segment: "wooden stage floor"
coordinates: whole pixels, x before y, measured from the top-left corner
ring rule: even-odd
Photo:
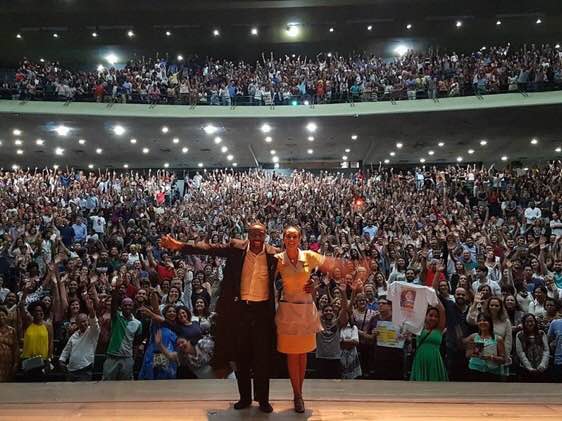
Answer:
[[[77,419],[97,421],[192,420],[353,420],[476,420],[491,419],[495,421],[525,419],[562,421],[562,384],[474,383],[427,383],[370,381],[306,380],[304,393],[307,410],[304,414],[295,414],[292,408],[292,397],[288,380],[272,380],[270,398],[275,411],[271,414],[262,414],[255,405],[250,409],[239,411],[232,410],[232,402],[237,396],[236,383],[228,380],[179,380],[175,381],[157,381],[25,384],[21,383],[0,384],[0,421],[44,421]]]

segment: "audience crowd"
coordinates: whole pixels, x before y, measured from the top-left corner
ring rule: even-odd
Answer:
[[[4,82],[0,89],[0,97],[9,99],[32,100],[85,101],[162,104],[219,105],[285,105],[432,98],[490,94],[504,92],[553,90],[562,88],[562,52],[558,46],[530,44],[517,49],[509,44],[498,47],[483,47],[478,51],[464,54],[446,53],[430,50],[426,52],[409,51],[403,55],[390,60],[365,53],[345,56],[337,53],[321,53],[312,58],[292,55],[281,57],[263,54],[255,64],[239,61],[193,56],[177,61],[159,58],[153,59],[132,60],[124,66],[114,67],[98,66],[97,71],[76,71],[56,62],[24,60],[12,79]]]
[[[88,380],[102,376],[104,380],[226,377],[230,373],[213,368],[215,305],[220,292],[224,263],[223,259],[172,253],[159,247],[160,236],[170,234],[183,241],[197,240],[218,243],[245,237],[248,224],[257,220],[266,224],[268,243],[281,248],[283,228],[290,224],[302,228],[302,248],[355,262],[354,270],[343,277],[338,268],[331,274],[314,273],[316,301],[324,328],[318,335],[318,350],[310,356],[310,376],[331,378],[422,379],[423,359],[442,359],[440,379],[562,381],[562,164],[558,161],[527,170],[473,165],[395,169],[382,167],[350,173],[294,171],[289,177],[270,171],[207,170],[184,179],[167,172],[85,172],[72,169],[20,170],[0,173],[0,381],[49,379]],[[416,75],[437,67],[463,78],[470,65],[477,65],[496,82],[519,66],[547,73],[560,64],[542,65],[551,50],[535,48],[523,53],[491,49],[483,54],[425,62],[417,56],[406,56],[402,63]],[[412,284],[438,297],[438,305],[430,308],[425,319],[425,330],[442,333],[429,336],[435,352],[428,352],[427,335],[413,336],[396,325],[393,309],[408,303],[395,300],[393,286]],[[308,76],[339,75],[339,66],[349,66],[354,78],[387,77],[383,68],[393,73],[399,64],[321,60],[308,65],[289,58],[285,61],[265,60],[258,74],[277,78],[276,68],[312,70]],[[230,76],[242,81],[247,68],[226,66],[235,73],[214,64],[187,74],[193,84]],[[63,75],[76,83],[82,76],[50,71],[43,75],[54,84]],[[101,72],[107,78],[125,74],[112,70]],[[154,71],[157,75],[169,74],[166,66]],[[49,68],[30,66],[24,73]],[[279,84],[297,82],[280,77]],[[326,347],[335,338],[340,345]]]

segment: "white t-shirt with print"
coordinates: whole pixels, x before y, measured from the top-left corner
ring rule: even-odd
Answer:
[[[423,329],[428,306],[438,306],[439,300],[434,290],[428,287],[405,282],[398,281],[393,283],[389,286],[387,298],[392,302],[392,323],[403,328],[406,331],[419,335]]]

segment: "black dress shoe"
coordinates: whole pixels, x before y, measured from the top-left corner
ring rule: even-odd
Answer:
[[[273,412],[273,409],[271,405],[268,401],[264,401],[266,402],[259,402],[259,410],[265,413],[269,413]]]
[[[234,409],[238,410],[245,409],[251,406],[252,402],[251,400],[240,400],[234,404]]]
[[[303,397],[295,397],[294,400],[294,408],[295,412],[300,413],[304,413],[305,411],[304,402],[302,398]]]

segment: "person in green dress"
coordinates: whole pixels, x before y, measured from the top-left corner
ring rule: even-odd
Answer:
[[[440,352],[440,348],[446,323],[445,311],[443,306],[440,302],[437,307],[429,307],[426,315],[424,328],[416,340],[417,349],[415,354],[411,373],[410,380],[415,381],[448,381],[448,375]]]

